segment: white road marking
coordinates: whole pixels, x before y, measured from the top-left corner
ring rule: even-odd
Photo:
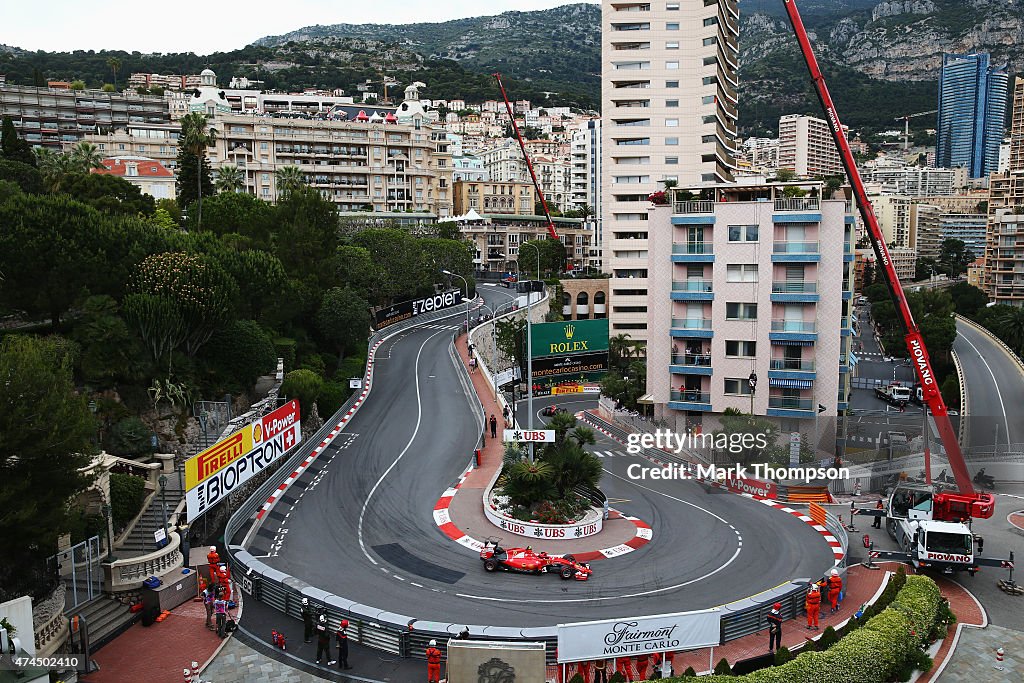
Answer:
[[[423,349],[432,339],[441,333],[437,332],[427,337],[421,344],[417,352],[414,368],[417,409],[417,416],[414,430],[407,444],[370,490],[362,507],[358,522],[358,539],[360,547],[365,557],[375,565],[379,564],[368,552],[364,540],[363,529],[366,512],[374,494],[384,480],[409,450],[418,434],[421,425],[423,412],[420,385],[420,378],[418,370]]]
[[[455,596],[492,602],[509,602],[550,604],[595,602],[624,599],[653,595],[678,589],[704,580],[716,574],[732,564],[739,555],[742,549],[742,538],[738,530],[723,518],[712,512],[695,504],[665,493],[647,487],[605,470],[609,475],[640,488],[690,506],[708,514],[732,529],[737,536],[737,547],[734,553],[724,564],[702,576],[674,585],[652,590],[614,596],[549,600],[542,599],[504,598],[457,593]]]
[[[1014,443],[1010,436],[1010,429],[1005,406],[1001,392],[993,371],[985,358],[978,348],[968,339],[962,335],[959,335],[978,355],[988,371],[992,379],[996,394],[999,401],[1003,416],[1007,439],[1007,443]]]

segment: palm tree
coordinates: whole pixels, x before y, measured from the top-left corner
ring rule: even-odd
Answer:
[[[998,317],[996,335],[1014,350],[1019,353],[1024,349],[1024,308],[1014,307],[1010,310],[1006,310]]]
[[[285,197],[292,192],[301,187],[306,185],[306,177],[301,167],[291,165],[281,167],[275,171],[278,193],[279,197]]]
[[[78,172],[87,173],[94,169],[101,169],[105,167],[101,160],[105,157],[94,143],[86,142],[80,142],[73,150],[71,156],[71,160],[74,164]]]
[[[585,445],[592,445],[596,443],[596,438],[594,430],[588,426],[580,425],[572,429],[568,434],[568,438],[575,442],[582,447]]]
[[[117,57],[109,57],[106,61],[107,65],[112,69],[113,75],[113,84],[116,89],[117,81],[117,75],[122,65],[121,59]]]
[[[634,355],[636,343],[630,339],[629,333],[621,333],[609,338],[609,344],[610,364],[614,367],[624,367],[628,364],[628,360]]]
[[[225,193],[237,192],[244,186],[244,175],[241,169],[235,165],[224,165],[217,169],[215,182],[218,192]]]
[[[46,149],[36,150],[38,166],[48,191],[55,194],[60,191],[64,178],[75,170],[76,164],[69,155]]]
[[[199,112],[193,112],[181,118],[181,136],[179,145],[196,158],[196,165],[198,208],[198,225],[202,225],[202,172],[206,149],[216,143],[216,130],[207,127],[207,116]]]
[[[576,425],[577,421],[574,415],[568,412],[556,412],[548,423],[547,428],[554,430],[556,434],[556,442],[561,443],[565,438],[567,433]]]

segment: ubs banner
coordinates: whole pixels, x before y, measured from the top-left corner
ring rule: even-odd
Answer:
[[[265,469],[302,440],[299,404],[297,400],[292,401],[246,426],[185,462],[185,482],[188,519],[193,520],[205,512],[254,476]]]
[[[455,306],[461,304],[463,299],[461,290],[452,290],[432,296],[398,303],[388,308],[381,309],[375,312],[375,329],[378,330],[401,321],[409,319],[421,314]]]
[[[711,609],[681,613],[558,625],[557,644],[558,662],[562,663],[675,651],[715,646],[720,643],[720,607]]]
[[[548,387],[569,381],[588,382],[600,379],[608,371],[608,349],[609,323],[606,319],[533,324],[532,329],[533,385]]]

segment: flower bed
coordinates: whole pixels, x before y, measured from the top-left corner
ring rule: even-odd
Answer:
[[[890,606],[825,651],[804,652],[789,662],[741,676],[713,675],[699,679],[705,683],[822,683],[881,683],[902,678],[904,670],[920,659],[920,647],[927,642],[936,622],[943,617],[940,592],[934,581],[925,576],[908,576],[904,586]],[[685,678],[669,679],[682,682]]]
[[[490,522],[504,531],[525,537],[556,540],[588,537],[599,533],[603,527],[603,511],[588,507],[580,515],[561,523],[546,522],[542,515],[537,515],[536,519],[519,519],[508,512],[507,498],[492,491],[484,510],[485,515]]]

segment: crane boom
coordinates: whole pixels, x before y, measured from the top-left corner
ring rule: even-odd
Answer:
[[[811,77],[815,91],[822,106],[844,168],[850,181],[856,203],[878,261],[882,267],[881,271],[905,331],[905,340],[912,363],[922,389],[924,403],[932,413],[958,487],[962,495],[971,498],[971,508],[984,508],[987,504],[990,516],[994,500],[990,494],[976,494],[962,454],[957,436],[954,431],[920,331],[914,320],[882,233],[867,196],[849,144],[843,132],[837,112],[820,69],[798,9],[795,0],[783,0],[786,11]]]
[[[550,239],[558,240],[559,238],[554,226],[544,194],[537,179],[532,163],[526,149],[524,141],[521,135],[515,120],[513,109],[501,80],[501,73],[494,73],[493,76],[495,77],[499,87],[516,137],[527,165],[535,189],[540,199],[547,223],[547,228]]]

